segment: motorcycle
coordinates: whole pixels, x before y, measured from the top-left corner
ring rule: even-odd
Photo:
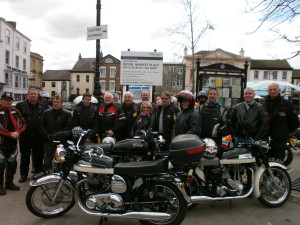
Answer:
[[[122,162],[116,163],[114,158],[104,154],[104,149],[100,147],[94,147],[86,148],[82,151],[80,145],[83,138],[89,131],[84,131],[80,128],[73,128],[72,135],[78,139],[76,145],[72,141],[68,141],[65,146],[61,144],[57,146],[53,163],[58,165],[54,171],[44,172],[36,176],[30,183],[30,187],[26,195],[26,205],[30,212],[39,217],[48,218],[56,217],[66,213],[77,203],[80,209],[90,215],[101,216],[100,225],[109,217],[133,219],[138,219],[142,224],[149,225],[159,224],[164,225],[173,225],[180,224],[183,220],[185,216],[187,208],[187,203],[182,193],[184,192],[183,184],[179,178],[173,173],[168,173],[168,166],[169,160],[165,158],[157,160],[138,162]]]
[[[278,207],[284,204],[288,199],[291,193],[292,186],[290,177],[283,164],[276,162],[269,162],[266,156],[266,152],[270,149],[268,143],[263,141],[252,142],[251,140],[243,140],[235,144],[235,146],[219,155],[209,159],[203,158],[199,161],[187,166],[183,163],[174,163],[172,170],[177,172],[181,180],[185,182],[187,196],[184,196],[190,204],[190,208],[203,201],[228,200],[246,198],[254,195],[263,204],[268,207]],[[171,150],[181,141],[182,137],[175,137],[172,141],[171,146]],[[189,148],[189,143],[186,141],[186,147]]]

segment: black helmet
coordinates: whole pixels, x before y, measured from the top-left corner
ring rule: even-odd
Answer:
[[[197,94],[197,98],[199,98],[201,96],[205,96],[207,99],[207,91],[203,90],[199,91]]]

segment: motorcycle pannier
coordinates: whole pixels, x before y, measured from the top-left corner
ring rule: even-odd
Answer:
[[[170,154],[174,163],[178,165],[183,165],[198,161],[203,157],[204,151],[206,148],[205,142],[202,141],[197,135],[191,134],[185,134],[183,135],[179,135],[174,137],[172,140],[170,148]]]

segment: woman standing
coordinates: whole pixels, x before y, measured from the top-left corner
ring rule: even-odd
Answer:
[[[156,115],[152,114],[152,106],[150,102],[148,101],[143,101],[141,105],[141,112],[135,122],[133,126],[132,136],[141,136],[142,134],[142,130],[146,131],[147,130],[154,127],[155,121],[155,116]]]

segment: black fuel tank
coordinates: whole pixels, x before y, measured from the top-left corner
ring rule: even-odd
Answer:
[[[148,148],[148,144],[142,139],[126,139],[116,143],[113,147],[111,151],[114,154],[122,154],[126,155],[135,154],[146,154]]]

